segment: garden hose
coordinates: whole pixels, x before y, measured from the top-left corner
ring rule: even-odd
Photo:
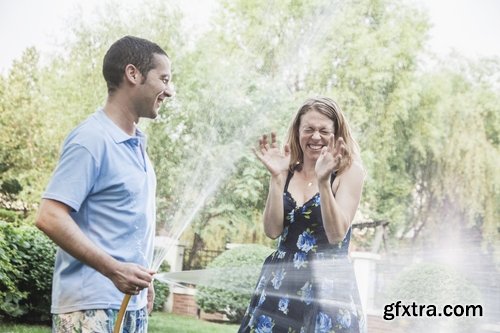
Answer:
[[[123,320],[124,315],[129,302],[131,297],[131,295],[127,294],[124,297],[119,310],[115,324],[114,328],[113,333],[120,333],[121,327]]]

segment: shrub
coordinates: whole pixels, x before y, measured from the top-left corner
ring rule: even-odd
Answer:
[[[23,312],[20,308],[19,303],[27,297],[27,293],[19,290],[17,283],[21,276],[22,272],[19,266],[15,265],[17,254],[10,242],[12,237],[13,229],[10,225],[0,220],[0,317],[17,317],[23,314]]]
[[[197,287],[196,300],[199,307],[208,313],[212,313],[216,312],[225,313],[231,322],[240,322],[243,317],[250,300],[252,292],[256,285],[264,259],[273,251],[269,248],[261,245],[243,245],[236,248],[226,251],[213,260],[207,267],[206,277],[204,285]]]
[[[412,331],[419,332],[432,332],[438,330],[457,332],[473,332],[473,317],[447,317],[438,315],[446,304],[453,306],[459,305],[463,306],[468,305],[480,305],[479,290],[459,273],[450,268],[441,265],[426,263],[421,263],[410,266],[400,274],[389,290],[390,303],[394,303],[400,300],[403,304],[432,305],[436,307],[436,316],[429,316],[424,312],[422,317],[409,319],[404,317],[400,318],[400,323],[404,326],[412,326]]]
[[[20,226],[0,221],[0,316],[8,318],[16,318],[20,321],[41,322],[50,322],[50,310],[51,288],[55,251],[55,245],[34,226]]]
[[[165,283],[163,283],[157,280],[154,280],[155,296],[154,304],[153,309],[155,311],[163,311],[165,301],[169,295],[170,291],[169,289],[169,285]],[[157,271],[160,272],[166,272],[170,271],[170,265],[165,260],[161,265],[159,270]]]
[[[21,220],[21,213],[9,210],[2,208],[0,208],[0,221],[10,222],[11,223],[15,223]],[[0,195],[0,200],[2,199]]]

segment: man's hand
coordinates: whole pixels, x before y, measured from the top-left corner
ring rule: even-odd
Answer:
[[[150,286],[153,280],[153,276],[156,272],[137,264],[131,263],[116,262],[116,264],[110,273],[104,274],[110,278],[118,289],[125,294],[138,295],[140,291]]]

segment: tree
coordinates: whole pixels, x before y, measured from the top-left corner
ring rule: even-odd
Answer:
[[[46,162],[43,155],[43,149],[48,140],[44,135],[43,130],[45,124],[44,115],[40,107],[43,103],[43,99],[40,81],[39,60],[39,54],[35,48],[27,48],[20,59],[14,62],[7,78],[3,79],[0,107],[2,114],[0,122],[0,135],[2,144],[0,148],[0,207],[17,211],[23,211],[25,215],[31,209],[30,204],[33,195],[36,191],[37,183],[45,170]]]

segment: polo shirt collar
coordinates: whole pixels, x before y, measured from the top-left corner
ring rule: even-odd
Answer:
[[[136,127],[136,136],[130,136],[119,127],[105,114],[104,109],[101,108],[97,110],[96,115],[99,121],[104,127],[104,128],[110,135],[116,143],[122,143],[131,140],[131,139],[136,140],[138,138],[143,141],[145,141],[145,134]]]

